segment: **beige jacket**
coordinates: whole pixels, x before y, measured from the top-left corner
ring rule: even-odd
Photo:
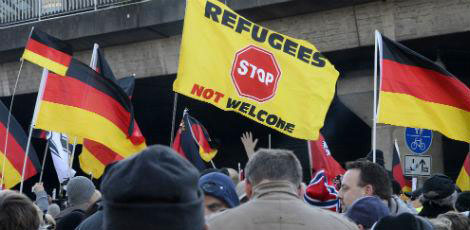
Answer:
[[[209,230],[306,230],[358,230],[357,226],[342,216],[333,212],[309,206],[299,199],[294,186],[287,182],[267,182],[254,187],[253,197],[247,203],[235,208],[226,210],[208,220]]]

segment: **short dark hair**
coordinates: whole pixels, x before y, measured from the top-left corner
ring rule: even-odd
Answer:
[[[40,222],[38,212],[36,208],[30,199],[23,195],[17,192],[9,190],[5,190],[0,192],[0,230],[34,230],[39,228]]]
[[[374,188],[374,194],[382,199],[387,200],[391,198],[392,194],[392,188],[390,180],[388,175],[385,169],[381,166],[375,163],[366,161],[355,161],[351,162],[346,162],[346,169],[349,170],[355,169],[360,171],[359,180],[358,185],[363,187],[369,184]]]

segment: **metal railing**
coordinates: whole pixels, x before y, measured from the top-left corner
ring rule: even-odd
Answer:
[[[0,0],[0,27],[32,21],[38,21],[47,18],[63,15],[76,13],[76,12],[97,10],[105,7],[141,1],[142,0]]]

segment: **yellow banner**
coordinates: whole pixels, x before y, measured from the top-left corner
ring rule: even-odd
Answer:
[[[174,81],[173,90],[186,96],[212,104],[225,111],[235,111],[266,126],[293,137],[310,140],[318,139],[320,129],[323,125],[326,114],[335,92],[335,86],[339,73],[329,61],[309,42],[284,35],[260,26],[242,17],[223,4],[216,0],[187,0],[177,79]]]

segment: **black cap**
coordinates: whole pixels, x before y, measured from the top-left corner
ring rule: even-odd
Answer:
[[[159,145],[154,145],[132,157],[121,161],[112,166],[102,180],[101,186],[103,194],[104,230],[145,229],[163,229],[200,230],[204,229],[204,220],[203,197],[202,191],[198,187],[199,172],[191,163],[181,157],[170,148]]]
[[[447,176],[442,174],[435,174],[424,182],[422,189],[423,196],[427,199],[432,200],[442,199],[451,195],[455,192],[455,185],[451,179]]]

